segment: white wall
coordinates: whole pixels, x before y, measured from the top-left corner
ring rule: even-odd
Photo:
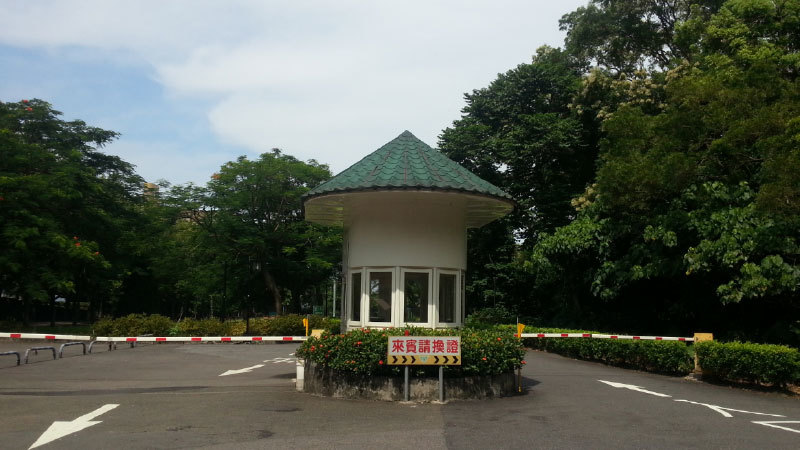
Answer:
[[[345,226],[347,237],[346,265],[351,268],[356,267],[402,266],[457,269],[466,270],[466,240],[465,199],[459,194],[440,192],[428,192],[385,191],[381,192],[355,193],[347,195]]]

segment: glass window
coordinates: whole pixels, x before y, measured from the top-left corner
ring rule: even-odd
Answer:
[[[439,322],[455,322],[456,308],[456,275],[440,273],[439,276]]]
[[[429,294],[428,296],[429,277],[428,273],[422,272],[405,272],[404,275],[404,322],[428,322],[428,310]]]
[[[369,321],[374,322],[391,322],[392,283],[392,272],[370,272],[369,277]]]
[[[358,321],[360,320],[361,302],[362,293],[361,276],[361,272],[352,273],[351,296],[351,311],[350,316],[351,320]]]

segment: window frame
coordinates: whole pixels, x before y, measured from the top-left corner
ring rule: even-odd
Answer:
[[[435,315],[433,318],[436,328],[455,328],[463,325],[463,318],[459,324],[459,318],[463,316],[462,297],[462,288],[461,283],[463,271],[451,269],[441,269],[437,268],[435,271]],[[441,299],[439,298],[440,288],[440,275],[455,275],[455,290],[453,322],[444,322],[440,320],[440,311]]]
[[[366,326],[383,327],[389,327],[394,325],[398,313],[397,308],[397,270],[393,267],[370,267],[362,269],[367,276],[361,276],[365,287],[362,291],[362,319],[361,323]],[[372,273],[391,273],[390,302],[390,317],[388,322],[374,322],[370,320],[369,307],[369,287],[370,277]]]
[[[435,303],[433,286],[434,284],[434,274],[435,270],[430,268],[400,268],[400,282],[399,287],[400,293],[399,297],[400,301],[398,318],[401,325],[408,325],[431,328],[433,325],[432,315],[435,311],[434,305]],[[425,273],[428,277],[427,310],[427,321],[423,322],[411,322],[406,320],[405,315],[405,282],[407,273]]]
[[[364,269],[361,268],[356,270],[351,269],[349,272],[349,277],[348,279],[349,285],[347,289],[348,294],[346,298],[347,304],[346,310],[347,326],[361,326],[364,316],[363,312],[365,288],[365,282]],[[361,293],[358,305],[359,311],[359,320],[352,319],[353,306],[352,302],[353,290],[354,286],[353,281],[353,274],[360,274],[360,287]]]

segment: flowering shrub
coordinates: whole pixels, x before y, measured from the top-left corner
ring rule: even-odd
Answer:
[[[319,338],[310,338],[301,345],[296,354],[321,366],[337,370],[367,375],[401,375],[401,366],[389,366],[386,361],[387,355],[388,336],[403,336],[407,330],[410,336],[461,336],[461,348],[462,366],[445,366],[445,375],[451,377],[471,375],[495,375],[512,371],[524,364],[524,350],[520,341],[509,332],[493,330],[447,329],[436,330],[409,327],[390,329],[357,329],[342,335],[325,333]],[[437,366],[414,366],[411,372],[415,376],[433,376],[438,370]]]

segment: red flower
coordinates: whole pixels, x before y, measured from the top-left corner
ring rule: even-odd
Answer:
[[[30,111],[29,112],[33,110],[31,107],[27,107],[26,110],[26,111]]]
[[[74,244],[76,247],[80,247],[81,245],[81,243],[79,242],[77,242]]]
[[[379,360],[379,365],[383,365],[384,363],[384,361],[383,360]]]
[[[363,342],[359,341],[355,344],[358,346],[362,345],[362,343]]]
[[[501,338],[499,337],[498,336],[497,341],[501,341]]]
[[[26,99],[24,99],[23,98],[22,103],[27,103],[30,101]]]
[[[521,363],[523,365],[527,364],[525,360],[522,360]]]
[[[93,255],[99,255],[100,254],[99,251],[97,251],[93,253],[95,254]]]
[[[483,357],[482,360],[485,361],[488,359],[485,357]]]
[[[316,347],[315,346],[311,346],[311,351],[315,351],[316,349]]]
[[[78,240],[79,238],[76,236],[73,237],[74,240]]]

